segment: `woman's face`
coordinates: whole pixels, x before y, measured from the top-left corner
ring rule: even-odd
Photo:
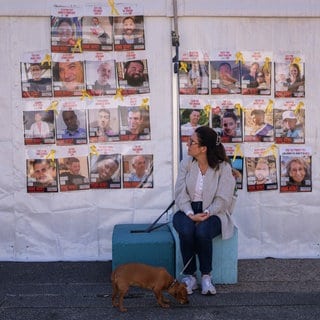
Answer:
[[[296,77],[297,77],[299,72],[298,73],[298,68],[297,70],[296,66],[290,66],[290,71],[289,72],[291,76]]]
[[[301,183],[304,179],[306,174],[306,171],[303,165],[300,163],[296,161],[293,161],[291,164],[289,172],[289,176],[297,183]]]

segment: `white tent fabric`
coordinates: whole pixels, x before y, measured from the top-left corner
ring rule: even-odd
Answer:
[[[155,187],[151,189],[92,190],[50,194],[27,194],[25,183],[25,147],[23,141],[23,129],[20,92],[20,57],[23,52],[50,48],[50,8],[52,1],[37,0],[22,2],[18,0],[4,0],[0,10],[0,58],[2,70],[0,78],[0,106],[2,115],[0,119],[1,174],[0,183],[0,260],[23,261],[90,260],[111,260],[111,239],[113,226],[118,223],[150,223],[171,203],[178,159],[177,144],[177,109],[176,79],[172,72],[172,58],[174,54],[170,37],[173,26],[172,0],[149,1],[127,1],[140,4],[144,7],[147,54],[150,80],[150,107],[152,139],[147,145],[154,155],[154,175]],[[311,147],[313,152],[312,164],[313,192],[306,193],[281,194],[277,191],[249,193],[241,189],[234,218],[239,228],[239,258],[275,257],[284,258],[318,258],[320,254],[320,217],[318,209],[320,203],[319,176],[319,149],[317,138],[319,134],[318,107],[318,76],[320,72],[318,57],[320,42],[317,32],[320,27],[320,6],[317,1],[271,1],[262,3],[246,0],[240,2],[230,1],[178,1],[178,23],[181,49],[191,49],[212,51],[225,48],[231,50],[303,51],[306,61],[306,145]],[[72,1],[55,1],[64,4]],[[87,1],[77,1],[79,5]]]

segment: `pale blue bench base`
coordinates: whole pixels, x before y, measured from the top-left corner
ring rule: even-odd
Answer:
[[[236,227],[233,237],[227,240],[222,240],[221,235],[213,239],[213,251],[212,272],[211,274],[213,283],[218,284],[233,284],[237,283],[238,277],[238,231]],[[169,226],[175,241],[175,277],[180,280],[183,275],[180,274],[184,267],[180,250],[180,243],[178,234],[170,222]],[[198,271],[197,277],[200,282],[200,274]]]
[[[156,266],[160,266],[165,267],[170,274],[175,278],[175,243],[171,232],[168,226],[166,225],[147,233],[140,232],[136,233],[130,231],[144,230],[150,225],[146,224],[118,224],[113,228],[112,243],[112,267],[113,271],[120,264],[132,262],[138,262]]]

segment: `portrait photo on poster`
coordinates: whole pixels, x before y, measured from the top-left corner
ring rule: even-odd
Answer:
[[[125,95],[134,94],[142,94],[150,92],[149,79],[148,68],[146,59],[139,59],[135,60],[130,60],[116,63],[117,71],[118,87],[122,89],[122,93]]]
[[[240,67],[239,63],[234,60],[227,61],[210,61],[211,85],[211,94],[215,95],[228,94],[241,94],[241,84]]]
[[[78,145],[87,143],[87,131],[86,110],[63,110],[56,116],[56,141],[57,145],[67,145],[74,144]]]
[[[115,60],[99,61],[91,61],[85,60],[86,87],[88,93],[93,96],[97,96],[112,95],[116,94],[117,84],[116,73]]]
[[[247,180],[247,191],[250,192],[255,191],[259,191],[276,190],[278,187],[277,178],[276,159],[274,155],[268,155],[270,156],[252,157],[245,157],[246,164]]]
[[[144,18],[142,15],[138,15],[136,16],[122,16],[114,17],[114,21],[113,25],[114,29],[114,50],[117,51],[145,50],[144,20]]]
[[[243,142],[242,117],[242,112],[237,110],[234,108],[221,108],[221,113],[217,114],[216,112],[212,112],[212,124],[216,126],[213,129],[221,135],[221,141],[224,143]],[[220,117],[220,119],[217,118]]]
[[[305,110],[301,109],[298,111],[287,109],[274,109],[274,114],[275,136],[275,142],[281,144],[301,144],[305,143]]]
[[[89,133],[89,142],[92,143],[112,141],[120,141],[119,117],[118,108],[101,108],[99,109],[88,109]]]
[[[27,181],[27,193],[48,192],[58,192],[58,185],[57,164],[57,160],[45,159],[26,159]]]
[[[275,62],[275,82],[274,80],[275,86],[275,97],[286,97],[301,98],[305,97],[305,78],[304,71],[305,73],[304,63],[299,63],[291,62],[293,63],[279,62]]]
[[[198,60],[194,61],[179,61],[179,93],[189,95],[205,95],[209,94],[209,61],[201,61]]]
[[[312,159],[311,155],[295,154],[287,155],[289,154],[280,154],[280,180],[281,184],[280,188],[280,192],[312,192],[312,165]]]
[[[21,78],[22,98],[33,98],[52,97],[53,93],[52,88],[52,78],[51,67],[49,63],[31,63],[21,62],[20,67],[21,65]]]
[[[82,54],[65,54],[58,56],[56,60],[52,61],[53,83],[53,91],[55,97],[63,97],[82,96],[85,89],[84,67],[84,63],[82,60]]]
[[[236,188],[240,190],[243,189],[243,168],[244,158],[240,156],[235,156],[237,157],[232,156],[228,156],[230,160],[231,165],[233,170],[232,171],[234,178],[235,176],[236,182]]]
[[[91,154],[90,159],[90,185],[91,189],[121,189],[121,154]]]
[[[141,140],[150,140],[151,136],[150,121],[149,108],[142,108],[138,106],[129,107],[125,106],[119,106],[120,126],[120,141]]]
[[[135,155],[123,155],[123,188],[153,188],[153,154],[137,154]]]
[[[187,142],[189,137],[192,135],[195,129],[201,126],[210,124],[209,123],[209,118],[205,111],[202,109],[180,108],[180,129],[181,137],[182,141],[183,141]]]
[[[244,95],[271,95],[271,79],[272,75],[271,62],[267,63],[262,62],[258,61],[248,61],[241,65],[241,76],[242,74],[241,85],[242,88],[241,93]]]
[[[59,178],[60,190],[61,192],[70,191],[82,190],[86,190],[90,189],[89,178],[88,160],[87,156],[78,156],[76,157],[67,157],[58,159]]]
[[[82,52],[81,43],[82,34],[81,23],[81,17],[65,17],[51,16],[51,51],[59,53],[78,53]]]
[[[24,136],[24,141],[25,145],[46,144],[55,144],[55,118],[54,111],[52,110],[45,111],[41,110],[35,111],[23,111]]]
[[[83,51],[113,51],[113,17],[105,16],[82,16],[82,47]]]
[[[244,142],[272,142],[274,139],[273,112],[266,111],[265,108],[247,108],[244,113]]]

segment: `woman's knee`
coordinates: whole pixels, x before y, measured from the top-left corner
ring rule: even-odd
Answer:
[[[184,212],[178,211],[173,217],[173,225],[176,230],[179,234],[180,236],[187,237],[193,235],[194,231],[194,224],[192,220],[188,217],[186,216]]]

